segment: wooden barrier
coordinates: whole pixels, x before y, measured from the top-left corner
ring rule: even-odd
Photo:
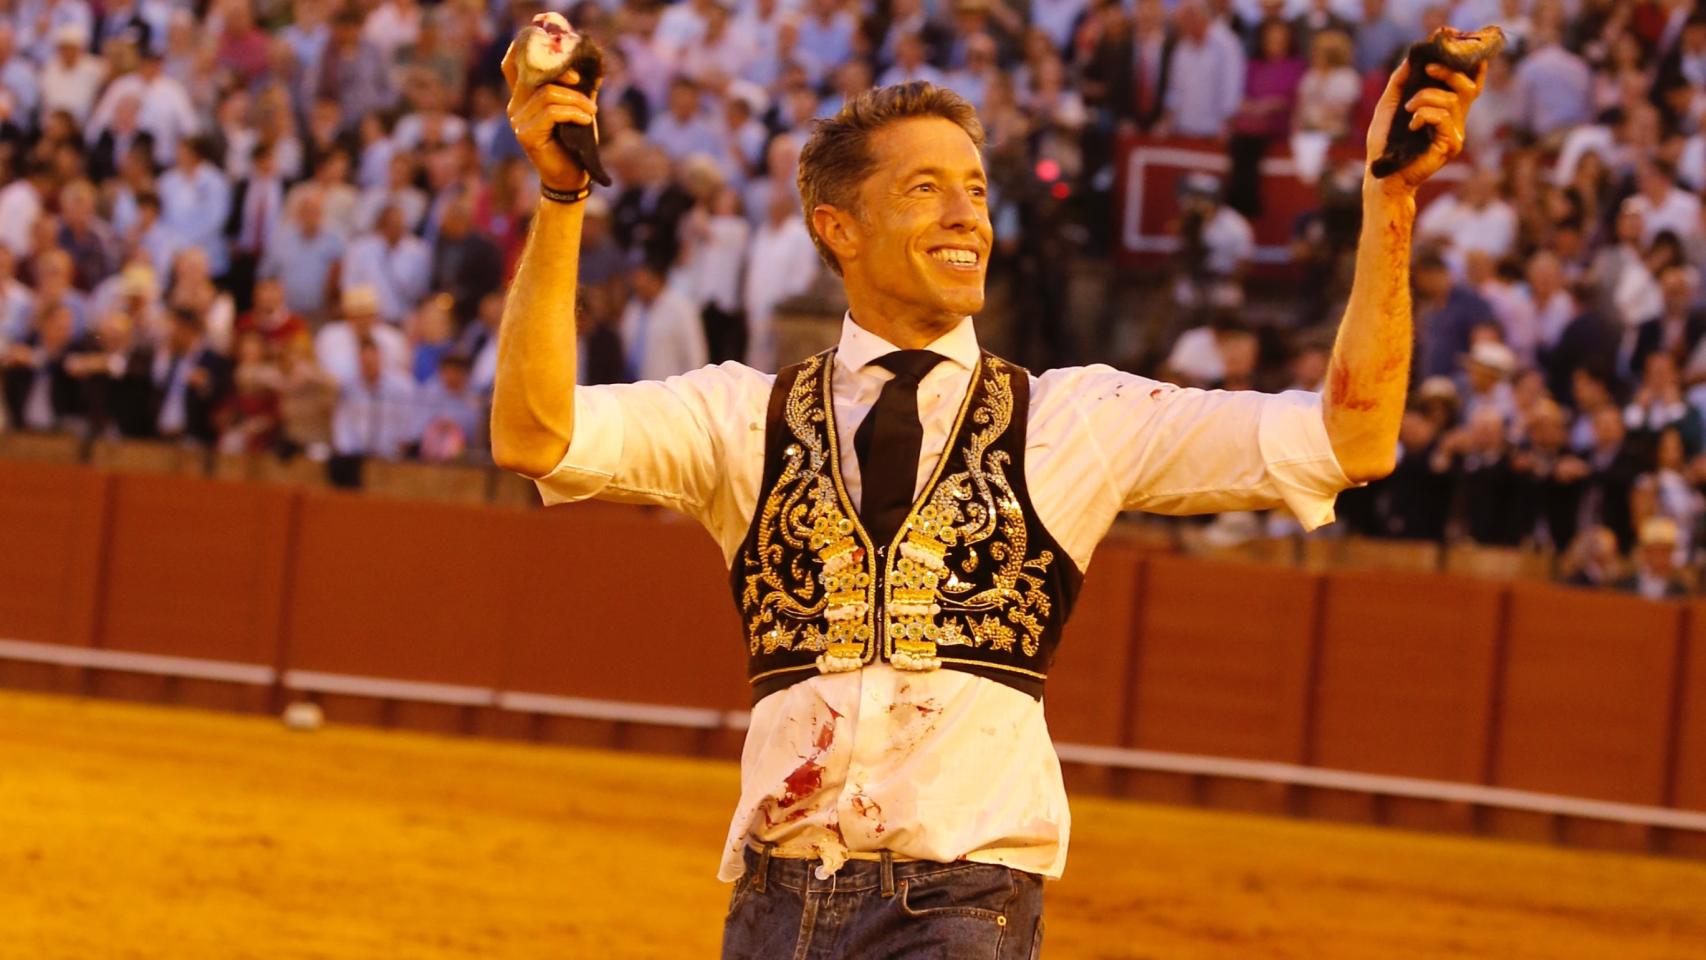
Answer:
[[[740,624],[731,607],[723,558],[698,525],[655,511],[601,503],[532,511],[377,498],[292,486],[0,460],[0,683],[258,710],[301,695],[321,701],[335,719],[723,755],[738,751],[748,700]],[[1101,548],[1056,663],[1046,701],[1050,725],[1069,771],[1097,772],[1108,789],[1197,802],[1706,854],[1706,605],[1655,604],[1629,596],[1402,570],[1317,572],[1172,556],[1114,537]]]
[[[1132,659],[1135,679],[1128,743],[1150,749],[1289,762],[1302,762],[1308,698],[1311,646],[1318,606],[1318,578],[1300,571],[1259,565],[1205,562],[1157,555],[1149,560],[1144,606],[1140,614],[1140,641]]]
[[[1142,607],[1144,551],[1132,545],[1110,542],[1100,546],[1088,570],[1084,586],[1049,672],[1045,708],[1051,735],[1065,742],[1112,746],[1125,744],[1127,690],[1137,611]]]
[[[1340,769],[1470,783],[1484,782],[1504,592],[1493,584],[1428,574],[1362,571],[1335,573],[1327,577],[1314,696],[1314,715],[1307,758],[1310,763]]]
[[[1498,785],[1591,798],[1643,804],[1663,804],[1673,718],[1672,705],[1682,606],[1647,602],[1631,596],[1518,583],[1512,587],[1502,697],[1494,725],[1497,741],[1491,780]]]
[[[0,601],[0,636],[76,646],[92,645],[99,599],[99,573],[105,545],[108,477],[82,467],[36,462],[0,462]]]

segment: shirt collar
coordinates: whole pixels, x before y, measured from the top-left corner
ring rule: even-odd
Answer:
[[[902,349],[854,322],[850,312],[845,315],[836,358],[850,371],[858,372],[873,360]],[[975,369],[980,353],[972,316],[968,315],[952,328],[924,348],[940,354],[967,370]]]

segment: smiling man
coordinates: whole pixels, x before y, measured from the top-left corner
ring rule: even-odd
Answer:
[[[1336,491],[1391,470],[1408,377],[1411,336],[1408,267],[1415,187],[1461,148],[1463,119],[1477,82],[1451,73],[1452,90],[1424,90],[1410,104],[1441,131],[1432,152],[1386,180],[1365,180],[1365,225],[1354,288],[1334,350],[1326,396],[1184,390],[1098,365],[1033,374],[980,349],[973,318],[981,310],[992,234],[978,118],[962,97],[922,82],[867,91],[817,127],[800,157],[798,182],[808,226],[825,262],[842,277],[850,307],[836,348],[770,375],[732,362],[631,386],[576,387],[573,309],[584,177],[549,136],[554,123],[590,123],[595,105],[566,88],[515,89],[509,114],[547,189],[504,312],[492,420],[493,453],[501,465],[534,478],[548,504],[592,498],[666,505],[699,520],[722,547],[741,620],[754,708],[742,758],[742,794],[722,853],[720,878],[735,882],[724,933],[723,957],[1034,957],[1040,953],[1043,879],[1061,876],[1068,848],[1069,808],[1042,707],[1048,669],[1096,544],[1123,509],[1178,514],[1285,505],[1309,528],[1331,521]],[[1368,137],[1377,156],[1398,99],[1404,68],[1392,79]]]

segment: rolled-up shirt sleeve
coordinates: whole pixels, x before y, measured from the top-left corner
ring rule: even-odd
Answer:
[[[727,481],[729,457],[746,457],[754,421],[761,427],[770,378],[748,368],[733,363],[705,367],[666,380],[575,388],[574,436],[554,471],[534,481],[546,506],[592,498],[664,506],[705,521],[716,492]]]
[[[1286,506],[1307,530],[1332,522],[1336,493],[1352,485],[1337,460],[1327,434],[1320,396],[1303,390],[1274,394],[1182,388],[1098,366],[1082,368],[1072,392],[1123,509],[1177,515]]]

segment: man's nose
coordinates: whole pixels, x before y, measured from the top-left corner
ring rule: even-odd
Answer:
[[[967,189],[947,189],[942,216],[943,226],[953,229],[975,229],[981,218],[980,212]]]

